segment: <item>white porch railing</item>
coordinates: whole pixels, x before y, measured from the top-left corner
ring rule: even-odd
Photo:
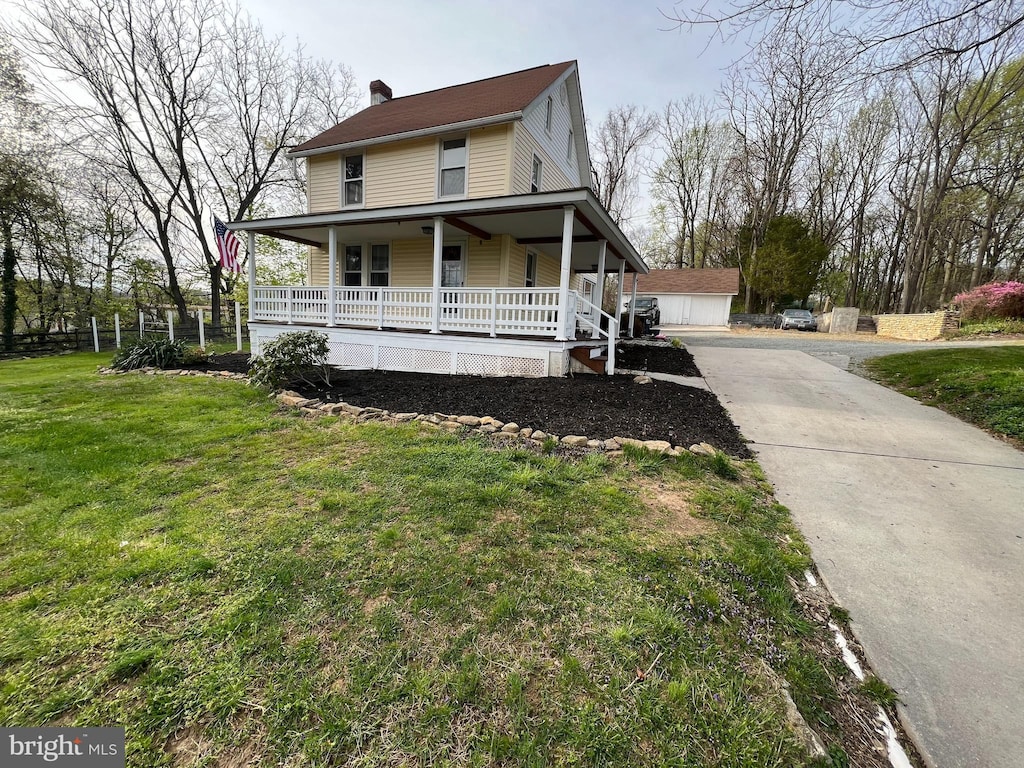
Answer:
[[[591,328],[594,332],[594,337],[603,336],[607,339],[607,353],[606,372],[610,375],[614,374],[615,368],[615,344],[618,334],[618,324],[617,319],[604,312],[598,307],[586,299],[575,294],[570,294],[577,297],[575,305],[575,319],[583,326]],[[607,318],[607,329],[601,328],[601,318]]]
[[[433,314],[433,295],[430,287],[401,288],[383,287],[338,287],[334,289],[332,319],[329,287],[296,287],[258,286],[253,289],[253,320],[287,323],[349,325],[361,327],[431,330]],[[559,288],[441,288],[439,326],[441,331],[503,335],[557,337],[560,328]],[[576,294],[570,291],[569,311],[565,313],[564,330],[567,338],[575,338]]]

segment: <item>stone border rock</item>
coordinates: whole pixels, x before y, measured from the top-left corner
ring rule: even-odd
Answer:
[[[374,407],[362,407],[344,402],[325,402],[321,400],[305,398],[297,392],[287,390],[277,394],[276,399],[280,405],[297,409],[310,417],[337,416],[361,422],[385,420],[395,423],[416,421],[450,431],[471,430],[487,436],[493,441],[507,444],[519,441],[530,441],[530,445],[542,445],[550,439],[561,446],[606,452],[610,455],[621,455],[623,447],[628,445],[671,456],[678,456],[687,453],[712,456],[718,452],[713,446],[705,442],[693,445],[688,449],[660,440],[642,440],[619,436],[606,439],[600,439],[579,435],[560,436],[521,426],[514,422],[502,422],[490,416],[456,415],[437,412],[429,414],[411,413],[394,413]]]
[[[301,410],[307,416],[337,416],[350,418],[358,421],[385,420],[397,423],[415,421],[453,431],[468,429],[485,435],[495,442],[509,443],[528,440],[539,446],[551,439],[561,446],[606,452],[610,455],[621,455],[623,446],[629,445],[672,456],[688,453],[711,456],[717,454],[717,449],[705,442],[692,445],[688,449],[660,440],[641,440],[622,436],[600,439],[579,435],[560,436],[522,426],[513,422],[504,423],[489,416],[405,413],[394,413],[378,408],[358,406],[343,402],[332,403],[316,399],[303,398],[299,393],[287,390],[276,394],[276,401],[281,405]],[[244,381],[248,378],[246,374],[185,369],[162,369],[146,367],[129,371],[121,371],[108,367],[101,367],[98,372],[102,375],[125,375],[130,374],[176,376],[196,376]],[[650,377],[640,374],[633,379],[636,384],[651,383]]]
[[[212,378],[219,378],[243,381],[247,381],[248,377],[244,374],[225,371],[207,371],[188,369],[161,369],[147,366],[142,368],[126,371],[122,371],[109,367],[100,367],[98,373],[102,375],[126,375],[130,374],[149,375],[182,376],[196,376]]]

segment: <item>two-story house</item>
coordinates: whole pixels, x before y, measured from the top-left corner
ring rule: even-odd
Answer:
[[[290,156],[306,161],[308,211],[302,215],[230,223],[230,229],[249,235],[249,328],[255,355],[267,340],[296,328],[316,328],[329,336],[332,363],[343,367],[491,375],[563,375],[580,363],[613,371],[617,319],[601,312],[603,281],[596,276],[617,272],[620,285],[649,269],[593,193],[577,63],[567,61],[397,99],[382,81],[371,82],[371,106],[291,150]],[[288,287],[255,285],[255,239],[258,234],[309,245],[307,286]]]

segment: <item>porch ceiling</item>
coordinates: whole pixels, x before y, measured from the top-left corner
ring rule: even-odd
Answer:
[[[573,228],[572,268],[578,272],[595,272],[598,256],[598,239],[606,239],[610,248],[605,271],[617,273],[621,259],[626,260],[626,271],[647,274],[648,268],[625,236],[613,222],[588,188],[558,192],[434,203],[412,206],[343,211],[231,223],[228,228],[240,232],[250,232],[327,248],[330,226],[337,227],[338,243],[422,238],[427,243],[432,242],[432,235],[423,233],[423,227],[433,227],[436,216],[445,218],[444,237],[450,239],[481,239],[488,233],[494,238],[504,233],[555,258],[560,258],[564,205],[573,205],[576,209]]]

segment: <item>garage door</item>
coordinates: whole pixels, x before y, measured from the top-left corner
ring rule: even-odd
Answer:
[[[693,325],[716,326],[726,325],[728,321],[730,297],[726,296],[715,296],[693,295],[690,298],[689,316],[686,324]]]

